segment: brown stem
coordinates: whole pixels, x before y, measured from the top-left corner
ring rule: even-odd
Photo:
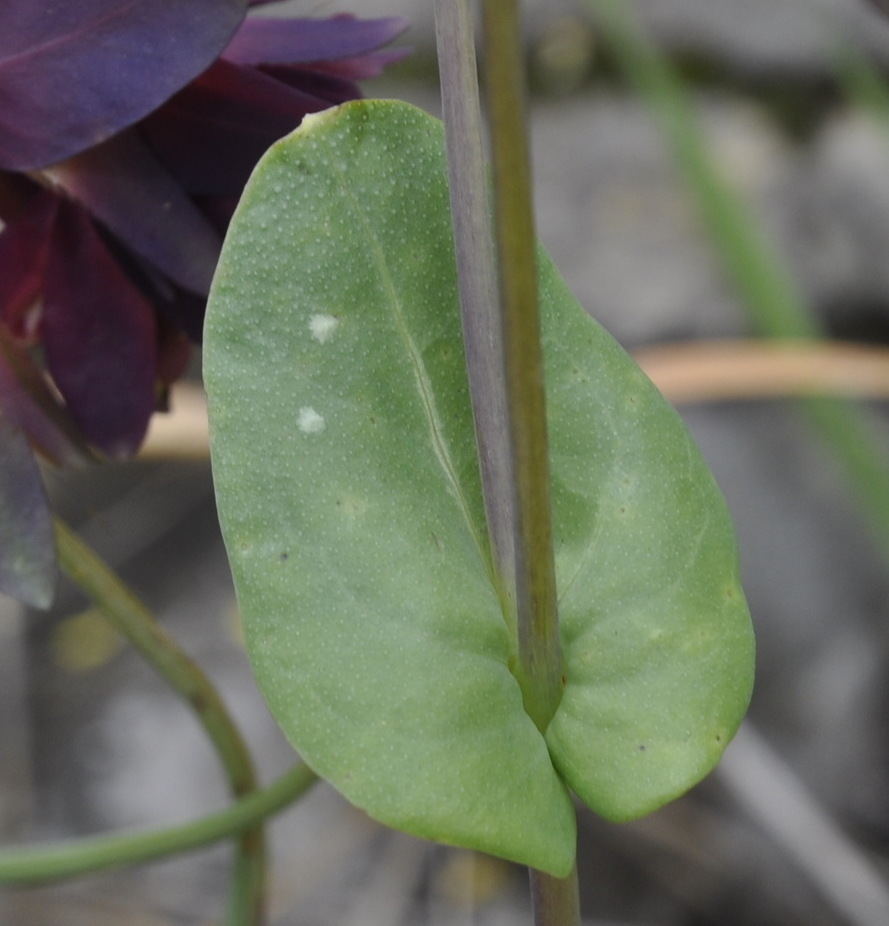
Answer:
[[[577,871],[576,864],[567,878],[559,879],[535,870],[530,871],[532,903],[535,926],[581,926]]]

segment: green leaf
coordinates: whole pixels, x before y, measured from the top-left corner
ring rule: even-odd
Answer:
[[[542,255],[543,317],[552,439],[554,507],[567,682],[562,702],[544,739],[523,710],[521,692],[509,668],[514,655],[491,573],[460,330],[441,125],[405,103],[353,102],[307,119],[296,133],[274,146],[257,168],[231,226],[211,294],[205,337],[205,378],[210,404],[213,461],[221,521],[242,609],[250,659],[273,713],[307,763],[371,816],[408,832],[491,852],[564,877],[574,861],[574,818],[566,784],[595,809],[618,820],[644,812],[689,788],[711,768],[745,712],[752,676],[752,636],[737,576],[735,549],[725,505],[679,419],[625,354],[578,306]]]
[[[545,734],[554,762],[568,784],[588,806],[612,820],[626,820],[645,814],[683,793],[714,767],[746,711],[753,680],[754,643],[746,603],[740,587],[733,529],[722,496],[683,423],[633,361],[575,302],[548,260],[543,267],[541,298],[546,362],[559,611],[567,681],[560,706]]]

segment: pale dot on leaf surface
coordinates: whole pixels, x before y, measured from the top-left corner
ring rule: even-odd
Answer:
[[[313,407],[304,406],[299,409],[298,420],[298,426],[301,431],[306,434],[312,434],[319,433],[325,430],[326,426],[325,419]]]
[[[312,337],[321,344],[328,342],[339,325],[339,319],[332,315],[326,314],[313,314],[309,320],[309,329]]]

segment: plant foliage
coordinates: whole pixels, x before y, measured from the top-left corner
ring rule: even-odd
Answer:
[[[644,814],[688,789],[714,766],[745,712],[752,682],[753,643],[729,517],[716,485],[679,418],[625,353],[577,304],[542,251],[539,258],[559,600],[565,675],[561,704],[544,736],[525,713],[513,669],[516,646],[506,626],[487,541],[461,335],[441,125],[406,103],[362,101],[308,117],[298,131],[273,147],[254,172],[231,226],[211,293],[205,336],[205,378],[210,402],[213,462],[222,525],[239,595],[253,668],[277,720],[309,765],[375,818],[412,833],[495,853],[563,877],[573,864],[575,835],[570,790],[598,812],[617,821]]]

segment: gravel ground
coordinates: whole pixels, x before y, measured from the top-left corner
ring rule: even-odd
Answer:
[[[690,795],[639,823],[615,827],[582,813],[579,871],[589,926],[881,925],[889,922],[889,763],[886,616],[889,582],[884,560],[836,467],[791,403],[772,401],[686,406],[682,411],[725,492],[738,524],[746,586],[758,632],[758,682],[748,726],[729,750],[719,771]],[[889,319],[889,139],[870,118],[846,105],[825,104],[801,142],[750,89],[750,77],[819,87],[840,38],[852,38],[879,55],[889,54],[889,24],[850,0],[639,0],[651,24],[676,54],[693,54],[737,74],[741,89],[721,81],[700,88],[700,111],[721,164],[748,199],[817,311],[842,336],[885,340]],[[0,602],[0,822],[6,844],[187,819],[224,803],[225,787],[196,724],[130,652],[104,633],[74,593],[64,588],[51,614],[22,613],[8,601]],[[746,323],[656,131],[640,103],[611,84],[584,85],[533,101],[533,133],[539,231],[581,302],[629,348],[665,340],[743,335]],[[245,729],[266,781],[285,770],[293,757],[262,706],[238,641],[235,604],[216,524],[207,465],[142,463],[52,479],[60,507],[90,542],[117,565],[191,654],[207,667]],[[322,784],[273,824],[272,923],[281,926],[503,926],[530,922],[523,873],[496,861],[383,831]],[[221,917],[230,852],[222,847],[181,859],[50,887],[0,892],[0,925],[209,924]],[[587,34],[571,2],[529,3],[529,49],[539,67],[568,22],[580,36]],[[415,23],[409,40],[421,51],[432,44],[429,0],[336,0],[322,10],[351,9],[364,15],[404,14]],[[367,92],[404,98],[436,111],[435,90],[406,73]]]

